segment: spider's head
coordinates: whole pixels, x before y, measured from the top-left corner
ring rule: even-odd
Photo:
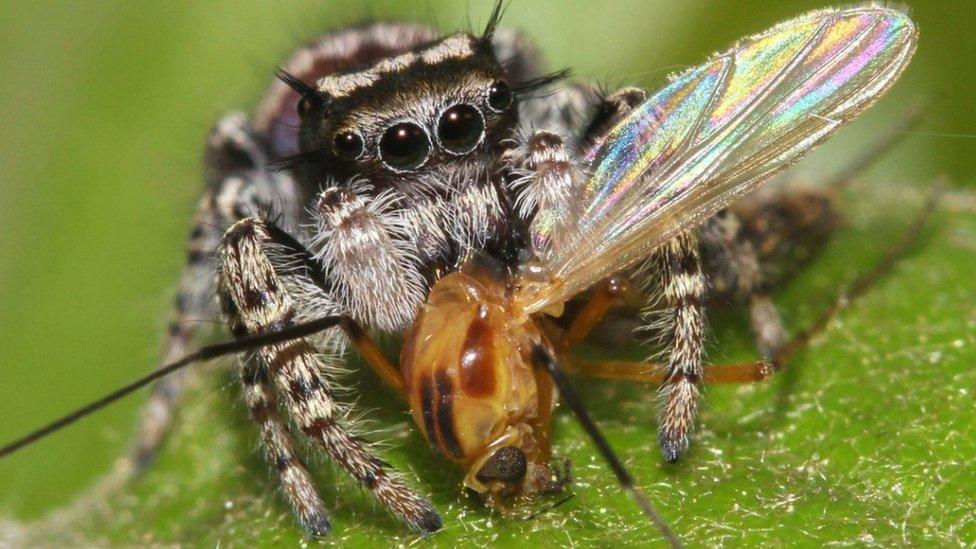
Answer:
[[[300,96],[297,107],[300,123],[299,145],[302,170],[300,177],[315,186],[326,176],[334,180],[365,179],[378,189],[393,187],[405,195],[428,190],[449,191],[492,172],[493,163],[506,148],[513,146],[520,98],[567,75],[565,71],[513,83],[496,56],[492,41],[503,9],[499,1],[483,34],[458,33],[430,41],[414,41],[413,45],[388,55],[370,55],[368,64],[331,73],[312,83],[280,70],[278,76]],[[420,36],[415,32],[397,39],[408,45]],[[364,43],[357,46],[367,54],[379,47]]]
[[[448,186],[461,175],[485,174],[507,138],[512,137],[517,121],[517,88],[508,82],[505,72],[496,59],[489,40],[461,32],[420,46],[409,51],[385,58],[359,70],[325,76],[313,85],[300,82],[287,82],[303,95],[297,107],[302,120],[301,150],[316,157],[332,178],[361,177],[380,187],[393,186],[406,192],[417,186],[429,188]]]

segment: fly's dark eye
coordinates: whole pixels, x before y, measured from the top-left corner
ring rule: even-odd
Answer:
[[[520,480],[525,476],[527,469],[527,460],[525,454],[517,448],[510,446],[505,446],[495,451],[493,455],[488,458],[476,475],[477,478],[483,482],[498,480],[511,482]]]
[[[336,155],[345,160],[356,160],[362,155],[364,148],[363,140],[356,132],[344,132],[336,135],[333,141],[333,145]]]
[[[481,113],[471,105],[461,104],[449,108],[442,114],[437,126],[437,135],[443,147],[451,153],[463,154],[471,151],[480,141],[483,135],[485,126]]]
[[[385,164],[391,168],[398,171],[411,170],[421,166],[427,158],[431,148],[430,139],[424,130],[418,125],[406,122],[397,124],[387,129],[380,140],[379,147],[381,157]]]
[[[495,111],[499,112],[503,111],[510,106],[513,100],[513,94],[508,84],[502,81],[493,83],[489,90],[488,101],[489,106]]]

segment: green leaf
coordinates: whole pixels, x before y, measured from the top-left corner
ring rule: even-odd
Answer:
[[[971,193],[972,141],[915,136],[842,198],[847,221],[816,260],[776,296],[791,330],[801,329],[849,282],[872,266],[911,219],[933,174],[951,170],[954,188],[907,257],[778,377],[759,387],[710,387],[692,452],[679,466],[664,465],[656,448],[654,388],[575,378],[593,415],[658,508],[685,542],[695,545],[971,545],[976,544],[973,397],[976,386],[976,195]],[[3,114],[0,261],[0,440],[6,441],[145,372],[155,361],[157,340],[181,259],[180,247],[199,186],[197,155],[206,127],[220,111],[253,103],[275,64],[296,41],[294,21],[305,35],[363,16],[357,2],[310,2],[282,11],[280,4],[221,1],[202,4],[103,2],[81,14],[64,5],[18,4],[0,14]],[[0,544],[100,545],[173,544],[240,546],[302,543],[238,398],[228,364],[206,366],[201,384],[188,393],[177,427],[158,462],[139,481],[75,500],[123,450],[142,399],[123,402],[0,463]],[[620,489],[575,422],[561,407],[555,419],[555,450],[574,462],[574,498],[528,521],[502,518],[459,490],[461,470],[430,452],[398,400],[367,374],[350,376],[361,409],[389,447],[385,457],[434,500],[446,525],[424,545],[660,545],[660,536]],[[579,2],[552,15],[551,5],[514,3],[507,21],[536,32],[554,65],[572,65],[591,78],[640,74],[650,88],[660,83],[668,65],[693,63],[740,35],[760,30],[801,9],[756,2],[673,6],[647,2],[606,10],[602,4]],[[968,51],[976,34],[953,24],[944,6],[916,6],[923,31],[919,56],[889,97],[800,169],[814,181],[841,164],[920,94],[939,97],[925,131],[963,134],[976,126],[971,107],[972,65],[944,51]],[[312,450],[309,457],[334,520],[333,542],[357,546],[412,544],[419,541]],[[743,311],[711,311],[710,361],[735,363],[756,357]],[[464,9],[454,3],[431,1],[445,27],[464,18]],[[578,29],[580,20],[592,25],[591,34],[620,40],[566,40],[565,28]],[[377,2],[376,14],[424,16],[392,2]],[[615,357],[641,357],[641,349],[613,351]]]

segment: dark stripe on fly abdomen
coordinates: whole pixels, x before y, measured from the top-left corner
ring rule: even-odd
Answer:
[[[445,369],[437,369],[435,376],[435,382],[438,395],[436,411],[436,419],[440,439],[451,458],[460,459],[464,455],[457,436],[453,414],[454,389]]]

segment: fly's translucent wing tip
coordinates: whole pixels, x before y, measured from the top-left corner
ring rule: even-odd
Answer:
[[[914,54],[918,31],[907,10],[874,3],[813,11],[781,23],[764,32],[745,38],[723,53],[712,55],[709,61],[671,77],[668,85],[635,109],[606,134],[605,142],[592,155],[592,172],[581,193],[582,213],[559,227],[537,225],[538,230],[563,232],[551,247],[539,253],[547,269],[562,282],[561,289],[531,304],[539,309],[584,289],[600,278],[632,264],[669,237],[687,229],[792,164],[874,103],[898,78]]]

